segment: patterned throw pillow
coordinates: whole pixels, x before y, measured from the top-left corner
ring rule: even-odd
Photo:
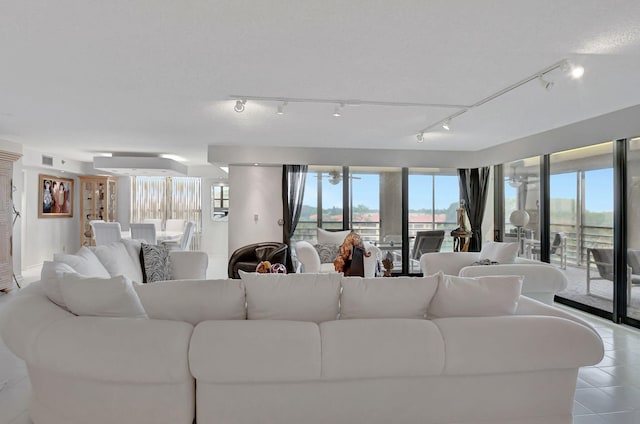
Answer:
[[[318,253],[321,263],[332,263],[337,257],[339,253],[339,246],[334,244],[316,244],[314,247]]]
[[[169,248],[163,245],[152,245],[141,243],[140,258],[143,276],[143,283],[149,283],[158,281],[169,280],[170,276]]]

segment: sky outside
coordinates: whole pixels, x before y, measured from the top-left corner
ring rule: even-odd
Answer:
[[[595,212],[613,211],[613,170],[609,168],[585,172],[586,191],[585,200],[587,210]],[[353,179],[352,205],[364,205],[373,210],[379,210],[380,195],[379,174],[356,174],[357,179]],[[433,177],[429,175],[409,175],[409,206],[411,210],[426,209],[432,209],[432,195],[431,186]],[[458,176],[451,176],[437,175],[435,181],[436,209],[446,209],[453,203],[459,202]],[[576,173],[567,173],[551,175],[551,198],[576,199]],[[342,202],[342,181],[336,185],[330,184],[325,176],[323,180],[323,208],[327,209],[331,207],[341,208]],[[316,206],[317,190],[317,179],[316,174],[308,174],[305,189],[305,205]],[[516,190],[505,184],[505,197],[515,197]]]
[[[379,210],[380,196],[380,178],[378,174],[355,174],[352,183],[352,202],[353,206],[364,205],[373,210]],[[432,209],[432,175],[409,175],[409,206],[410,210]],[[453,203],[459,203],[459,189],[457,176],[440,176],[435,176],[436,209],[446,209]],[[322,188],[324,209],[333,207],[342,208],[342,181],[335,185],[330,184],[325,175]],[[316,206],[317,192],[317,178],[315,174],[308,174],[305,188],[304,205]]]

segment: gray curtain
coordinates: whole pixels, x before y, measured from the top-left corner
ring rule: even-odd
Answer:
[[[288,272],[294,272],[293,263],[291,255],[291,238],[295,230],[299,220],[303,202],[306,177],[308,165],[283,165],[282,180],[282,191],[283,213],[284,220],[283,229],[283,242],[289,246],[287,256],[287,268]]]
[[[476,252],[481,250],[482,244],[482,236],[481,227],[485,209],[490,169],[488,166],[482,168],[462,169],[458,169],[460,190],[460,194],[465,203],[465,208],[471,227],[471,238],[468,251]]]

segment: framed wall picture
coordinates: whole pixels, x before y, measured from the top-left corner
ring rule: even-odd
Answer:
[[[73,204],[74,180],[72,179],[40,174],[39,177],[39,203],[38,218],[45,218],[68,217],[73,217]]]

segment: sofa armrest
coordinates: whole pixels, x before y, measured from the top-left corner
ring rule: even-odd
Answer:
[[[40,282],[34,282],[19,292],[8,304],[3,307],[0,316],[0,336],[9,349],[17,356],[25,360],[29,348],[39,336],[41,332],[51,324],[62,319],[73,317],[71,313],[60,307],[48,299],[45,294]]]
[[[320,258],[314,246],[306,241],[298,241],[296,244],[296,256],[298,260],[302,265],[302,272],[307,273],[319,273],[321,265]]]
[[[567,287],[568,283],[567,279],[563,273],[555,267],[541,262],[536,263],[527,263],[509,264],[466,266],[460,270],[459,276],[466,277],[474,277],[494,275],[519,275],[523,277],[522,293],[526,295],[528,293],[555,293],[563,290]]]
[[[515,315],[527,315],[552,316],[562,318],[575,322],[591,329],[594,333],[598,334],[594,327],[587,322],[574,315],[560,309],[524,295],[519,298]]]
[[[208,255],[202,251],[170,251],[169,253],[171,265],[171,277],[174,280],[189,279],[205,279],[208,266]]]
[[[420,266],[424,275],[431,275],[441,271],[447,275],[453,275],[457,276],[462,268],[471,264],[479,259],[479,252],[434,252],[423,254],[420,259]]]

